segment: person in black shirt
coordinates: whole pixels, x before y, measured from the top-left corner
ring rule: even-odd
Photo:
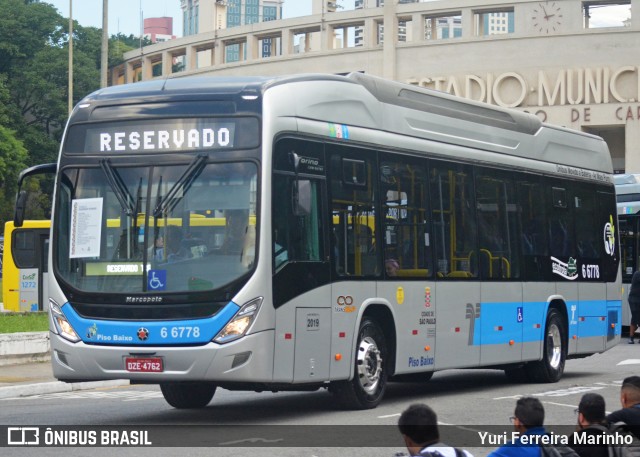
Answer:
[[[440,440],[437,417],[436,413],[428,405],[422,404],[413,404],[403,411],[398,421],[398,427],[411,456],[437,457],[474,457],[468,451],[452,447],[441,442]]]
[[[620,422],[627,424],[627,429],[640,439],[640,376],[631,376],[624,379],[622,384],[620,398],[623,408],[609,414],[606,419],[608,424],[614,424]]]
[[[636,270],[632,277],[628,298],[628,301],[631,314],[629,338],[629,344],[634,344],[634,335],[640,324],[640,270]]]
[[[605,401],[603,397],[596,393],[586,393],[582,397],[577,410],[578,415],[577,419],[576,434],[571,435],[571,441],[568,445],[581,457],[609,457],[608,445],[598,445],[576,444],[576,435],[583,437],[592,435],[599,436],[608,431],[605,425]],[[586,438],[582,442],[589,442]]]

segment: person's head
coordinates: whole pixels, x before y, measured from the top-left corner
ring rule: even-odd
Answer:
[[[247,224],[248,215],[245,210],[227,210],[226,215],[226,223],[228,232],[236,234],[244,231]]]
[[[166,227],[165,233],[166,243],[166,247],[169,253],[177,253],[180,249],[182,238],[181,229],[177,226],[171,226]]]
[[[592,424],[599,424],[604,422],[606,413],[605,408],[605,400],[600,394],[594,393],[585,393],[582,397],[578,407],[578,423],[582,428]]]
[[[515,409],[513,422],[514,424],[514,428],[519,431],[526,430],[536,427],[540,427],[543,425],[545,412],[540,400],[534,397],[522,397],[517,400]]]
[[[399,263],[394,259],[387,259],[385,262],[385,269],[388,276],[396,276],[399,269]]]
[[[413,404],[403,411],[398,421],[399,430],[404,439],[408,449],[412,455],[416,454],[424,447],[428,445],[439,441],[439,432],[437,422],[437,415],[430,407],[425,404]]]
[[[621,392],[620,397],[621,403],[624,408],[630,407],[640,403],[640,376],[631,376],[624,379],[621,388]]]

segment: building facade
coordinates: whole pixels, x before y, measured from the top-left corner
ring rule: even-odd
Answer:
[[[177,38],[173,33],[173,17],[157,17],[155,18],[145,18],[143,23],[144,37],[149,39],[153,43],[162,42]]]
[[[364,0],[361,8],[349,11],[327,11],[322,0],[314,0],[314,12],[311,16],[253,23],[223,30],[213,30],[144,48],[125,54],[126,64],[113,69],[113,81],[132,82],[137,71],[146,79],[153,78],[152,65],[162,65],[162,77],[253,75],[274,75],[307,72],[342,73],[357,71],[444,91],[472,99],[534,113],[545,122],[597,134],[607,140],[617,172],[640,173],[640,0],[538,0],[442,0],[407,3],[389,0],[379,7],[376,0]],[[599,23],[601,13],[613,6],[622,8],[622,16],[612,22]],[[173,73],[167,62],[180,55],[186,62],[183,71]],[[227,59],[226,48],[239,44],[238,61]],[[267,55],[260,50],[267,40],[278,43],[277,50]],[[401,27],[404,22],[404,41]]]

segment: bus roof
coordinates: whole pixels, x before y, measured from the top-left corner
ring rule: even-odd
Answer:
[[[426,88],[392,81],[361,73],[352,73],[346,76],[323,74],[302,74],[289,76],[220,78],[216,77],[194,77],[172,78],[108,87],[95,92],[81,101],[72,114],[71,123],[96,120],[120,120],[155,116],[216,115],[260,114],[264,108],[266,115],[344,125],[351,129],[361,128],[450,144],[609,174],[613,173],[610,155],[606,144],[600,137],[543,123],[533,114],[466,99]],[[275,91],[268,107],[263,104],[271,90]],[[172,102],[185,102],[183,110]]]

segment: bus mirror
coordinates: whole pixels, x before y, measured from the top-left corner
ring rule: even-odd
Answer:
[[[294,185],[293,194],[293,213],[297,216],[305,216],[311,214],[311,182],[308,180],[296,180]]]
[[[300,157],[294,152],[292,150],[289,154],[289,159],[294,169],[294,171],[297,175],[300,161]]]
[[[20,227],[23,225],[25,213],[28,194],[27,191],[21,190],[18,195],[16,200],[14,216],[14,227]]]

